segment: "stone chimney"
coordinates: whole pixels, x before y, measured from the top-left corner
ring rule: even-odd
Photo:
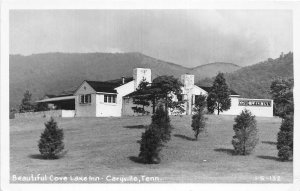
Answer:
[[[133,73],[134,85],[134,89],[136,90],[143,79],[148,82],[150,83],[152,82],[151,79],[151,69],[147,68],[135,68],[134,70],[133,68]]]
[[[192,101],[193,97],[192,93],[194,85],[194,75],[188,74],[184,74],[182,75],[181,76],[181,81],[184,87],[183,88],[183,93],[186,98],[186,108],[185,108],[187,116],[192,114]]]
[[[185,89],[190,89],[194,87],[194,75],[188,74],[184,74],[182,75],[181,76],[181,81],[184,86]]]

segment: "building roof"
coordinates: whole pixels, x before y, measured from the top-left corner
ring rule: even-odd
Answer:
[[[124,97],[133,97],[137,95],[138,95],[137,92],[138,91],[133,91],[135,92],[132,92],[128,94],[123,96]]]
[[[213,87],[201,86],[197,86],[199,87],[207,92],[210,92],[212,88]],[[137,94],[137,91],[136,91],[133,92],[128,94],[123,97],[133,97],[139,94]],[[230,94],[233,95],[240,95],[234,91],[230,89]]]
[[[44,100],[46,98],[50,98],[57,97],[57,95],[50,94],[46,94],[44,97]]]
[[[106,82],[112,83],[116,83],[120,85],[122,85],[123,84],[122,79],[123,78],[118,78],[120,79],[116,79],[107,81]],[[133,80],[133,77],[124,77],[124,83],[127,83]]]
[[[212,87],[202,86],[197,86],[209,93],[211,91]],[[240,95],[234,91],[235,90],[230,89],[230,94],[233,95]]]
[[[120,79],[105,81],[85,81],[97,92],[102,92],[113,93],[117,93],[117,91],[115,89],[123,84],[121,77]],[[124,84],[129,82],[133,80],[133,78],[131,77],[124,77]]]
[[[72,95],[70,96],[59,96],[45,99],[36,101],[37,103],[44,102],[51,102],[49,103],[54,102],[69,100],[74,100],[75,98],[76,97]]]

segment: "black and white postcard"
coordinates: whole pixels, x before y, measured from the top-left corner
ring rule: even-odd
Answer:
[[[3,1],[1,8],[1,189],[6,190],[75,190],[95,189],[114,190],[166,189],[183,190],[216,189],[221,190],[300,190],[299,177],[299,136],[297,115],[299,99],[297,95],[297,70],[299,63],[299,2],[295,1],[234,1],[222,2],[170,1],[152,3],[144,1],[128,0],[122,1],[101,1],[97,2],[61,1]]]

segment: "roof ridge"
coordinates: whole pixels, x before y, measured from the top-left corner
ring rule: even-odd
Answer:
[[[115,82],[113,81],[121,80],[121,78],[117,78],[117,79],[108,80],[104,81],[100,81],[90,80],[84,80],[87,82],[93,82],[106,83],[117,83],[119,82]],[[132,78],[133,80],[133,77],[125,77],[125,79],[131,79]]]

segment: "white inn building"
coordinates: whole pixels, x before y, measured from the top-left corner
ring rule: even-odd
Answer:
[[[45,97],[45,99],[36,102],[43,102],[55,105],[56,109],[61,110],[60,117],[110,117],[131,116],[138,115],[132,111],[132,107],[134,107],[132,96],[143,78],[151,84],[151,69],[145,68],[134,68],[132,77],[122,77],[119,79],[107,81],[83,81],[78,87],[76,91],[71,94],[66,95],[52,96]],[[219,114],[224,115],[239,115],[244,108],[249,109],[255,116],[272,117],[273,115],[273,100],[267,99],[252,99],[242,98],[235,92],[231,90],[230,100],[231,98],[231,108]],[[210,87],[199,87],[194,84],[194,75],[184,74],[181,77],[181,82],[183,83],[181,99],[186,100],[184,106],[186,115],[191,115],[196,96],[202,94],[207,95],[210,90]],[[152,113],[151,104],[146,110]],[[174,97],[175,101],[178,97]]]

